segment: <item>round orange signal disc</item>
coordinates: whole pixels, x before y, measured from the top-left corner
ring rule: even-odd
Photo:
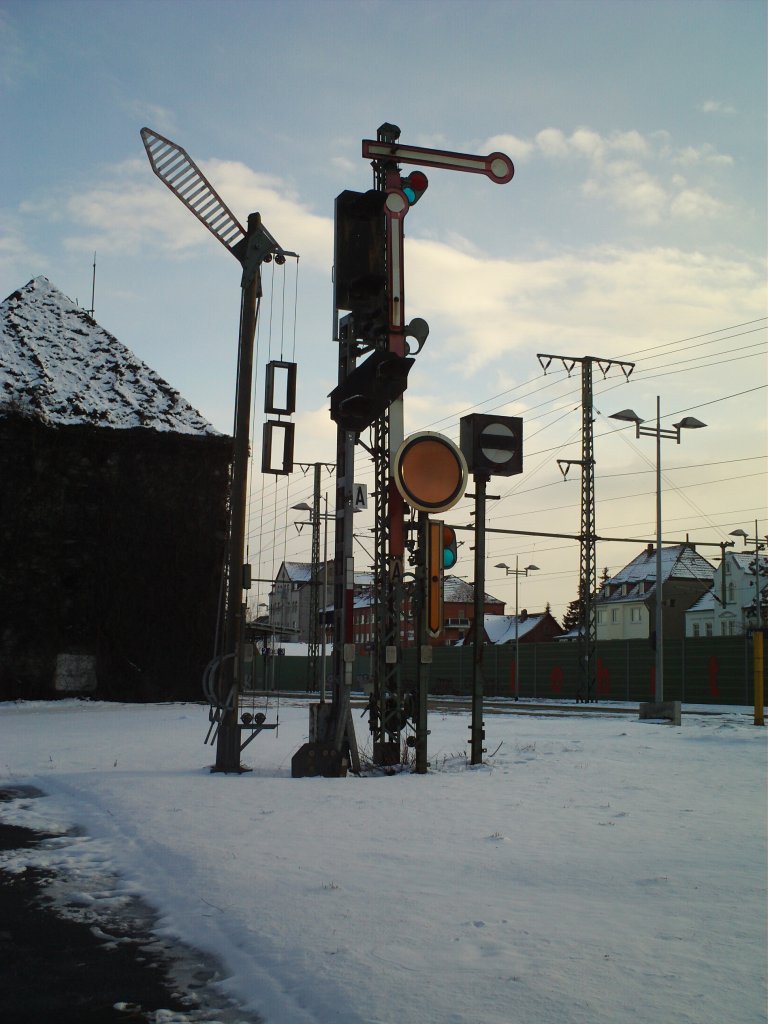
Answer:
[[[450,439],[433,432],[420,432],[405,438],[396,454],[394,464],[394,477],[397,488],[407,503],[417,510],[427,512],[440,512],[449,509],[459,501],[466,489],[468,473],[466,462],[460,450]]]

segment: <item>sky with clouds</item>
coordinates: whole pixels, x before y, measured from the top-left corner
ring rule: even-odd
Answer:
[[[481,154],[501,149],[515,160],[515,178],[501,187],[482,177],[428,169],[429,189],[406,219],[406,318],[425,317],[431,334],[411,373],[405,402],[406,430],[432,429],[457,439],[460,415],[491,410],[525,419],[525,472],[491,487],[489,527],[574,534],[580,530],[578,466],[563,480],[556,460],[580,458],[580,378],[555,361],[544,376],[537,353],[634,361],[632,377],[594,371],[597,534],[642,539],[655,536],[654,443],[607,417],[628,406],[650,419],[659,394],[665,427],[690,414],[709,425],[663,445],[665,538],[717,543],[737,527],[766,534],[766,4],[760,0],[538,0],[357,0],[83,2],[79,0],[0,0],[0,109],[4,140],[0,171],[0,297],[42,273],[66,294],[90,308],[93,253],[97,254],[95,317],[223,431],[231,430],[241,277],[236,262],[151,172],[138,131],[146,124],[188,150],[241,222],[258,210],[271,233],[301,259],[267,269],[258,340],[256,420],[262,418],[263,365],[268,358],[295,358],[299,365],[296,459],[332,463],[336,445],[326,397],[335,384],[331,283],[334,197],[344,189],[366,190],[373,182],[360,146],[386,120],[401,126],[403,143]],[[577,591],[578,544],[573,541],[490,534],[487,585],[513,609],[514,587],[495,562],[541,567],[521,584],[520,605],[562,613]],[[291,505],[308,498],[312,480],[298,471],[289,479],[255,478],[251,507],[251,558],[260,576],[271,576],[283,559],[309,559],[309,530],[296,531]],[[638,544],[599,543],[598,565],[615,571],[637,554]],[[356,559],[366,569],[373,546],[362,515]],[[456,571],[471,579],[470,533]],[[458,524],[470,522],[468,499],[445,517]],[[372,483],[371,468],[361,450],[355,476]]]

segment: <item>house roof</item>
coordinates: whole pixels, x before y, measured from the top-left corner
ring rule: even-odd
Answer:
[[[449,576],[444,578],[444,603],[465,603],[474,601],[474,586],[457,577]],[[375,600],[373,593],[369,591],[357,595],[354,602],[354,608],[363,608],[373,604]],[[504,602],[486,593],[485,598],[485,604],[499,604],[503,606]],[[358,577],[368,577],[367,582],[372,583],[373,579],[371,574],[356,574],[355,579],[356,585],[360,582]]]
[[[515,641],[515,615],[484,615],[484,625],[486,634],[491,644],[504,644]],[[524,618],[519,618],[517,629],[517,636],[520,640],[546,618],[546,612],[537,614],[529,614]]]
[[[464,603],[473,601],[474,597],[475,589],[473,585],[456,576],[446,576],[444,580],[444,587],[443,598],[445,603]],[[484,593],[484,604],[505,604],[502,600],[487,593]]]
[[[312,563],[288,562],[284,562],[281,567],[278,573],[277,579],[298,583],[299,582],[309,582],[311,579]]]
[[[88,424],[116,429],[140,428],[194,435],[215,435],[219,433],[171,386],[44,277],[39,276],[0,302],[0,416],[16,412],[54,426]]]
[[[655,592],[656,578],[656,550],[651,545],[605,583],[598,599],[600,603],[645,600]],[[688,543],[661,548],[661,565],[662,583],[672,579],[688,580],[711,581],[716,568],[700,555]],[[609,591],[614,587],[620,588],[614,594]]]
[[[747,549],[746,551],[736,552],[727,552],[726,557],[734,560],[742,570],[754,576],[755,568],[755,552]],[[758,558],[759,571],[761,576],[768,576],[768,556],[760,554]]]
[[[312,578],[312,562],[291,562],[287,561],[282,563],[275,581],[298,583],[309,583]],[[373,574],[368,572],[354,572],[354,586],[361,587],[370,586],[373,582]],[[329,583],[332,582],[332,564],[329,562]]]
[[[484,628],[489,644],[499,645],[515,641],[515,615],[484,614]],[[520,616],[517,629],[517,639],[521,640],[547,617],[547,612],[528,614],[524,617]],[[462,637],[455,646],[462,646],[466,639]]]

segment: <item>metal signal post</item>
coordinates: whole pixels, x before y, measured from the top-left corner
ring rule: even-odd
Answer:
[[[382,761],[399,753],[400,712],[404,705],[400,675],[401,647],[402,569],[405,557],[407,503],[396,484],[393,469],[395,457],[404,440],[403,399],[397,396],[376,421],[373,448],[376,467],[376,552],[375,581],[378,605],[376,650],[370,725],[373,736],[375,757],[379,752]],[[425,343],[429,329],[424,321],[417,318],[407,324],[405,309],[404,239],[404,218],[428,187],[427,176],[416,170],[404,178],[400,166],[404,164],[481,174],[498,184],[510,182],[514,174],[513,162],[503,153],[480,156],[406,145],[400,142],[400,128],[386,122],[378,128],[376,139],[362,141],[362,157],[372,161],[375,191],[384,196],[383,209],[385,228],[386,318],[374,343],[400,357],[416,356]],[[383,709],[394,706],[398,713],[390,719],[396,728],[388,729]],[[414,338],[418,346],[414,351],[409,346],[409,338]],[[420,769],[426,762],[424,753],[418,758]]]
[[[204,690],[209,700],[212,740],[217,744],[215,772],[240,773],[241,727],[238,719],[240,682],[243,677],[244,608],[243,601],[245,531],[254,338],[261,287],[260,265],[273,259],[280,263],[297,253],[284,251],[264,226],[258,213],[249,215],[246,231],[235,217],[186,151],[175,143],[145,126],[140,134],[153,171],[167,187],[235,257],[242,266],[240,327],[232,468],[230,482],[230,518],[226,562],[226,597],[223,647],[210,662],[204,674]],[[276,726],[260,723],[252,732]]]

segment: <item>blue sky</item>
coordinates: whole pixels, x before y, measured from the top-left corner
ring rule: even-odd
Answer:
[[[242,222],[255,209],[282,245],[302,256],[265,280],[259,360],[280,352],[299,361],[297,459],[333,462],[334,432],[326,410],[336,368],[331,328],[332,211],[335,194],[372,184],[359,144],[387,120],[400,125],[402,142],[481,154],[500,148],[515,160],[516,178],[502,187],[478,176],[428,170],[429,189],[406,221],[406,315],[427,318],[432,333],[409,378],[406,429],[438,429],[457,439],[461,413],[492,410],[525,417],[525,474],[500,486],[489,526],[578,533],[578,476],[562,481],[555,459],[579,457],[579,381],[557,370],[542,378],[536,352],[635,360],[635,374],[622,388],[615,372],[596,386],[597,532],[644,539],[654,532],[653,444],[605,417],[627,406],[650,418],[660,393],[663,414],[696,415],[710,426],[665,447],[665,537],[719,542],[738,526],[766,533],[766,5],[761,2],[383,2],[12,2],[0,0],[0,106],[5,144],[0,169],[0,296],[40,274],[88,308],[93,252],[97,251],[96,319],[170,382],[222,431],[231,426],[239,296],[239,266],[151,173],[138,133],[145,124],[186,147]],[[512,603],[514,586],[491,567],[498,561],[535,562],[542,570],[521,585],[521,602],[561,612],[577,589],[578,544],[497,536],[489,539],[488,589]],[[308,531],[296,532],[290,505],[306,498],[311,484],[298,473],[288,481],[255,481],[252,556],[267,576],[282,559],[308,558]],[[617,569],[637,553],[637,545],[602,544],[597,563]],[[468,554],[456,569],[472,578]],[[453,521],[469,522],[467,501]],[[361,453],[358,476],[371,480]],[[367,564],[365,537],[355,554]]]

